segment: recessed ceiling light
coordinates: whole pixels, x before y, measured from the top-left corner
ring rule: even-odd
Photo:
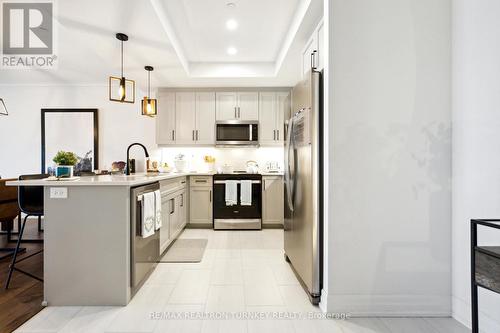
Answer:
[[[236,4],[232,2],[229,2],[225,5],[230,8],[234,8],[236,5]]]
[[[234,47],[230,47],[227,49],[227,53],[230,55],[235,55],[237,53],[237,49]]]
[[[229,30],[234,30],[238,27],[238,23],[237,21],[233,19],[228,19],[230,20],[226,21],[226,28]]]

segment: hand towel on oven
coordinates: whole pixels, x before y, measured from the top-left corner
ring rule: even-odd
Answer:
[[[242,206],[251,206],[252,204],[252,180],[241,180],[240,197],[240,202]]]
[[[237,204],[237,185],[238,181],[234,180],[226,180],[225,183],[225,198],[226,206],[232,206]]]
[[[154,234],[155,232],[155,196],[154,192],[147,192],[149,193],[144,193],[142,198],[141,205],[142,216],[141,219],[141,234],[142,238],[146,238]]]
[[[158,190],[157,190],[153,192],[155,197],[155,230],[159,230],[162,226],[162,220],[161,209],[162,205],[161,192]]]

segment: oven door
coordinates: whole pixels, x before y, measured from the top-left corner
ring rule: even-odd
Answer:
[[[222,121],[216,123],[216,146],[232,146],[236,145],[241,146],[258,146],[259,142],[258,135],[258,122],[238,121]]]
[[[262,187],[261,180],[252,180],[252,204],[249,206],[242,206],[240,201],[241,185],[237,183],[237,205],[227,206],[225,200],[225,180],[214,180],[213,215],[214,213],[214,229],[261,229],[262,204],[261,195]]]

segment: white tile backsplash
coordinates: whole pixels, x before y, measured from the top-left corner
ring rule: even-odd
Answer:
[[[207,171],[208,167],[204,160],[204,156],[210,155],[216,158],[215,169],[219,166],[226,164],[231,165],[234,170],[246,170],[246,161],[253,160],[257,162],[261,171],[265,171],[267,161],[277,161],[281,170],[283,169],[284,151],[283,147],[272,147],[250,148],[245,147],[237,148],[194,147],[169,147],[167,148],[161,148],[161,162],[165,162],[173,167],[173,163],[175,156],[181,153],[185,155],[189,165],[188,170],[195,170],[200,172]]]

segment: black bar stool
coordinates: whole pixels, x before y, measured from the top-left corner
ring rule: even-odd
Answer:
[[[18,179],[0,179],[0,224],[1,226],[0,235],[7,235],[7,244],[12,241],[11,235],[19,233],[14,231],[14,222],[17,216],[18,231],[21,229],[21,213],[18,204],[18,191],[17,187],[10,186],[6,186],[6,182]],[[15,247],[2,247],[0,250],[0,260],[12,256],[15,251]],[[20,248],[18,252],[24,252],[25,248]]]
[[[21,269],[15,267],[16,264],[43,252],[43,249],[33,253],[16,261],[19,250],[27,220],[29,216],[36,216],[39,220],[44,214],[44,195],[42,186],[19,186],[18,191],[18,205],[22,213],[26,214],[20,229],[16,247],[8,275],[5,285],[5,289],[8,289],[12,275],[14,270],[37,280],[43,282],[43,279]],[[39,174],[35,175],[23,175],[19,177],[19,180],[33,180],[46,178],[50,176],[46,174]],[[42,242],[44,240],[38,240]]]

